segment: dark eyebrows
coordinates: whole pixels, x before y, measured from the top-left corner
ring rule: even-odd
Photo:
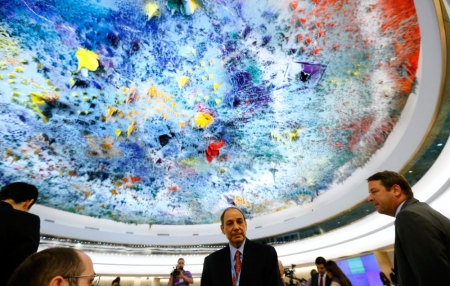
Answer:
[[[236,221],[237,223],[241,223],[245,221],[243,218],[237,218]],[[227,224],[233,223],[235,222],[231,219],[229,221],[228,219],[225,223],[225,224],[229,225]]]

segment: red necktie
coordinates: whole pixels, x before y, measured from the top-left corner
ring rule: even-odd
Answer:
[[[323,274],[321,274],[320,277],[320,281],[319,286],[324,286],[323,283]]]
[[[241,253],[238,251],[236,251],[235,256],[235,263],[234,267],[235,271],[235,277],[233,274],[233,286],[236,286],[237,278],[239,277],[241,270],[242,266],[240,258]]]

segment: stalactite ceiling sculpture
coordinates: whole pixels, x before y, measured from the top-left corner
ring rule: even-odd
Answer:
[[[201,224],[218,222],[221,210],[232,205],[240,207],[251,216],[263,215],[306,203],[328,190],[331,184],[343,182],[358,168],[362,167],[384,143],[399,118],[410,93],[414,91],[420,46],[420,33],[413,0],[313,0],[295,1],[273,0],[156,0],[152,1],[126,0],[0,0],[0,184],[25,180],[37,185],[41,193],[39,204],[75,213],[129,223],[172,224]]]

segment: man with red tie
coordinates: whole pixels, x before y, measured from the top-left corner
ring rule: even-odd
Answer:
[[[224,210],[221,217],[221,232],[226,235],[229,242],[228,246],[211,254],[205,258],[201,280],[201,286],[252,286],[256,285],[275,286],[279,286],[281,281],[278,266],[278,260],[276,251],[272,246],[255,243],[246,238],[247,225],[245,217],[242,211],[235,207],[231,207]]]
[[[330,286],[332,281],[327,275],[326,272],[325,266],[326,260],[322,257],[317,257],[315,261],[316,266],[318,273],[312,275],[311,280],[311,286]]]

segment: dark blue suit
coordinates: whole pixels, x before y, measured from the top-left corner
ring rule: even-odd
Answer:
[[[40,220],[38,216],[22,211],[16,210],[8,203],[0,201],[0,286],[4,286],[7,282],[15,269],[30,255],[36,252],[38,248],[40,237]]]
[[[279,286],[281,281],[278,266],[278,260],[276,251],[272,246],[255,243],[246,238],[244,249],[240,282],[239,286]],[[230,247],[228,246],[211,254],[205,258],[200,286],[232,286],[232,281],[230,253]]]

